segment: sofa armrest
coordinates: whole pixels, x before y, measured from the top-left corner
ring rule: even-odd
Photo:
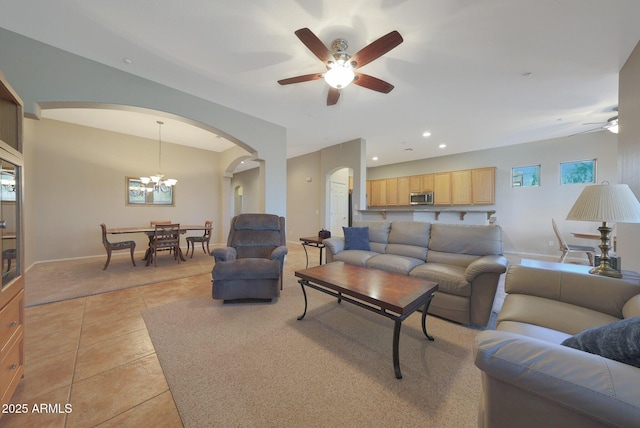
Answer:
[[[344,250],[345,245],[345,241],[343,237],[334,237],[328,238],[323,240],[323,244],[325,245],[326,251],[325,255],[326,263],[329,263],[333,261],[333,256]]]
[[[488,330],[478,333],[474,345],[474,357],[476,366],[483,372],[483,395],[481,414],[493,421],[509,418],[513,426],[527,426],[534,422],[542,426],[558,426],[559,421],[579,420],[615,426],[635,426],[640,419],[640,396],[637,392],[637,387],[640,383],[640,369],[632,366],[550,342],[508,332]],[[513,407],[503,401],[510,396],[517,397],[519,405]],[[523,395],[530,397],[523,401]]]
[[[508,261],[504,256],[498,255],[486,255],[488,256],[483,256],[469,264],[465,271],[465,279],[470,282],[472,282],[479,275],[483,273],[492,273],[501,274],[507,271]]]
[[[235,260],[237,256],[236,248],[231,247],[215,247],[211,253],[211,255],[215,258],[215,262]]]
[[[284,261],[284,257],[288,254],[288,250],[286,246],[278,246],[272,251],[271,255],[271,259],[274,260],[278,260],[282,262]]]

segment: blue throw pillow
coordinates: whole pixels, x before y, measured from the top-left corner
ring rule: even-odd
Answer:
[[[586,330],[578,334],[563,341],[561,344],[567,346],[640,368],[640,316],[637,316],[608,324],[603,326]]]
[[[363,250],[370,251],[369,236],[369,226],[365,227],[343,227],[344,236],[345,240],[345,250]]]

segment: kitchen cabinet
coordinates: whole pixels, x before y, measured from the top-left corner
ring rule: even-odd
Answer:
[[[390,206],[398,206],[398,178],[388,178],[386,185],[386,202],[383,202],[383,205]]]
[[[486,168],[481,168],[472,170],[471,185],[472,183],[472,203],[475,205],[491,205],[495,203],[495,179],[496,167],[488,167]]]
[[[434,174],[425,174],[421,176],[422,185],[421,192],[426,192],[433,191],[435,190],[434,179]]]
[[[410,206],[410,193],[412,192],[411,187],[411,182],[413,177],[399,177],[397,184],[397,206]]]
[[[444,173],[434,173],[434,205],[451,205],[452,201],[451,196],[451,172],[446,172]]]
[[[418,193],[423,191],[422,184],[422,176],[418,175],[419,176],[413,176],[409,177],[409,189],[410,193],[413,192]]]
[[[471,179],[472,174],[470,170],[464,170],[460,171],[455,171],[451,172],[451,205],[470,205],[472,196]]]
[[[485,167],[473,169],[380,179],[367,181],[367,194],[370,207],[380,207],[393,206],[406,207],[410,206],[410,193],[415,192],[434,192],[434,205],[490,205],[495,204],[495,183],[496,167]]]
[[[386,192],[387,179],[380,179],[378,180],[371,180],[371,195],[369,205],[373,207],[382,206],[386,205],[386,201],[387,197]]]

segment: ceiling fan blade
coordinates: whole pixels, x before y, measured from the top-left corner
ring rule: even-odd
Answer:
[[[356,63],[355,68],[362,67],[388,52],[403,42],[403,37],[395,30],[383,36],[366,46],[351,57],[351,61]]]
[[[334,105],[337,103],[340,96],[340,90],[332,87],[330,87],[329,90],[327,100],[327,106]]]
[[[304,82],[309,81],[321,79],[323,75],[319,73],[313,73],[315,74],[310,74],[293,77],[279,80],[278,83],[281,85],[285,85]]]
[[[599,128],[594,128],[580,132],[569,135],[569,137],[580,135],[588,133],[598,132],[599,131],[606,130],[606,128],[604,127],[597,127]]]
[[[295,32],[296,35],[309,50],[313,53],[325,64],[330,61],[333,61],[334,59],[329,49],[325,45],[309,28],[303,28],[296,31]]]
[[[356,79],[354,79],[353,83],[359,86],[379,92],[384,93],[388,93],[395,88],[394,86],[380,79],[364,74],[360,73],[356,73]]]

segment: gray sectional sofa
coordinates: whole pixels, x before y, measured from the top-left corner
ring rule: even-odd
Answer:
[[[501,228],[497,225],[477,226],[408,221],[355,222],[354,227],[367,227],[369,232],[369,249],[345,249],[345,239],[341,237],[325,239],[326,262],[338,261],[416,277],[437,282],[440,286],[427,312],[459,323],[486,326],[489,320],[500,275],[506,271],[508,260],[502,255],[503,237]]]
[[[582,273],[514,265],[509,267],[505,280],[506,299],[498,316],[496,330],[481,331],[477,336],[474,347],[475,363],[482,375],[482,392],[479,409],[478,427],[640,427],[640,280],[636,277],[630,281]]]

